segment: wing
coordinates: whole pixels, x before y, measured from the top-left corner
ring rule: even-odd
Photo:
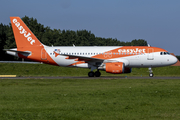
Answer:
[[[56,53],[54,50],[55,56],[56,57],[59,55],[63,56],[67,56],[66,60],[67,59],[75,59],[75,61],[84,61],[86,63],[90,63],[95,65],[98,66],[102,63],[111,62],[118,62],[114,60],[110,60],[104,59],[96,58],[84,56],[72,55],[66,54],[62,54]]]

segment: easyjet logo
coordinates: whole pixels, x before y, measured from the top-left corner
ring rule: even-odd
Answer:
[[[123,53],[145,53],[146,51],[145,50],[147,49],[141,49],[137,48],[135,49],[119,49],[118,52]]]
[[[33,38],[32,40],[31,33],[27,32],[23,27],[24,26],[21,26],[19,22],[18,23],[17,19],[13,19],[13,22],[18,29],[19,29],[21,35],[22,33],[26,39],[27,37],[27,41],[29,41],[31,45],[34,45],[32,44],[36,42],[35,41]]]

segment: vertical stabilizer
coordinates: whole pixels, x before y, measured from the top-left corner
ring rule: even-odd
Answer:
[[[36,37],[31,31],[25,24],[21,19],[22,18],[16,17],[10,17],[11,22],[15,38],[16,44],[18,49],[25,47],[36,47],[43,46],[43,45]]]

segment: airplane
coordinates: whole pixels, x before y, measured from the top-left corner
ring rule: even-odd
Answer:
[[[70,46],[47,46],[40,42],[36,37],[26,25],[19,17],[10,17],[11,22],[13,31],[15,38],[17,48],[6,49],[7,54],[34,61],[57,66],[72,67],[88,68],[92,70],[88,74],[89,77],[100,77],[101,75],[100,70],[104,70],[108,73],[117,74],[127,73],[131,73],[133,67],[140,68],[145,68],[143,67],[149,68],[149,76],[152,77],[154,76],[152,69],[154,67],[159,67],[172,65],[177,62],[177,58],[170,54],[164,49],[156,47],[146,46],[74,46],[76,45]],[[97,72],[93,72],[96,68]]]

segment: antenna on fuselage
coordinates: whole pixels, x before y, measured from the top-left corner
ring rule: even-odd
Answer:
[[[148,47],[151,47],[150,43],[149,45],[148,43]]]
[[[73,46],[74,47],[75,47],[74,43]]]

